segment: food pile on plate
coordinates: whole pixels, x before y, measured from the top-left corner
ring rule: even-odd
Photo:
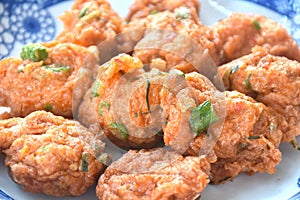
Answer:
[[[211,26],[204,26],[199,18],[200,5],[198,0],[135,0],[126,19],[122,19],[105,0],[75,0],[73,6],[61,16],[65,28],[53,41],[26,45],[21,50],[20,58],[6,58],[0,61],[0,106],[10,107],[10,112],[0,114],[0,148],[6,156],[5,162],[12,180],[23,186],[25,191],[56,196],[80,196],[97,181],[96,194],[99,199],[197,199],[208,184],[219,184],[231,181],[241,173],[253,174],[259,172],[273,174],[281,160],[281,153],[278,148],[281,142],[290,142],[294,148],[299,149],[296,138],[300,133],[299,119],[300,103],[300,50],[298,45],[281,25],[261,15],[235,13]],[[117,149],[120,158],[112,162],[111,149]]]

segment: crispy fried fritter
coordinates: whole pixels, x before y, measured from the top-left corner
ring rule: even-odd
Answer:
[[[39,45],[44,47],[48,53],[48,57],[44,60],[35,62],[30,60],[25,60],[10,58],[4,59],[0,61],[0,90],[1,96],[4,100],[0,102],[11,108],[10,114],[12,117],[16,116],[23,117],[36,110],[44,110],[53,112],[54,114],[70,118],[72,117],[72,108],[76,109],[77,105],[92,82],[91,80],[92,72],[97,64],[98,60],[95,48],[85,48],[74,44],[68,43],[59,44],[56,42],[50,42]]]
[[[296,136],[300,134],[300,111],[300,63],[296,61],[293,61],[283,57],[275,56],[269,54],[264,50],[260,48],[254,48],[252,54],[248,55],[224,65],[218,69],[220,74],[223,78],[224,83],[227,89],[236,90],[247,95],[251,96],[258,101],[263,103],[269,107],[273,108],[277,112],[283,116],[288,123],[284,130],[283,141],[290,142],[295,139]]]
[[[237,92],[225,92],[226,96],[226,115],[221,134],[214,148],[215,153],[218,158],[216,162],[212,164],[212,176],[211,178],[214,183],[221,183],[225,180],[232,180],[240,173],[245,172],[251,175],[252,174],[258,172],[265,172],[272,174],[276,172],[276,167],[281,160],[281,153],[278,148],[282,137],[282,132],[279,127],[284,120],[273,111],[262,104],[256,102],[251,98]]]
[[[300,60],[300,50],[296,42],[283,26],[272,20],[264,16],[260,15],[253,15],[238,13],[234,13],[227,18],[220,21],[210,28],[219,36],[215,42],[215,43],[222,56],[221,63],[226,63],[232,60],[251,53],[251,49],[256,45],[262,46],[267,49],[271,54],[276,55],[285,56],[291,59]]]
[[[197,22],[199,21],[199,14],[200,4],[198,0],[135,0],[132,4],[130,8],[130,11],[126,19],[128,21],[132,21],[133,19],[144,18],[148,16],[149,15],[157,14],[158,12],[167,11],[165,10],[172,12],[177,8],[181,7],[185,7],[189,9],[192,16],[196,23]]]
[[[87,47],[93,45],[97,45],[101,42],[109,38],[115,37],[119,33],[121,32],[121,27],[123,20],[111,7],[107,0],[91,0],[87,1],[83,0],[76,0],[71,9],[72,10],[68,10],[60,17],[64,24],[64,30],[58,35],[57,40],[61,42],[69,42],[77,44],[83,46]]]
[[[217,36],[207,27],[205,27],[194,22],[190,17],[189,12],[185,16],[167,11],[165,11],[147,17],[142,19],[137,19],[124,26],[124,32],[128,34],[125,36],[122,42],[126,46],[135,46],[133,55],[139,57],[144,64],[150,64],[154,58],[155,59],[159,58],[166,61],[166,71],[173,69],[178,69],[184,72],[189,72],[199,70],[194,67],[199,67],[204,63],[207,58],[218,64],[220,63],[218,53],[214,43],[213,42]]]
[[[142,114],[143,111],[147,112],[145,97],[146,88],[136,90],[131,98],[131,102],[126,107],[126,103],[115,102],[115,101],[124,99],[120,95],[130,94],[131,91],[128,91],[123,88],[122,84],[119,83],[124,74],[134,72],[136,69],[143,73],[143,65],[138,58],[135,58],[125,54],[121,54],[111,59],[111,60],[100,67],[98,73],[97,77],[90,91],[86,95],[82,104],[79,110],[79,120],[86,122],[86,125],[95,124],[92,115],[96,113],[97,119],[103,129],[105,134],[112,142],[125,149],[132,148],[150,148],[157,145],[161,140],[161,136],[155,133],[150,135],[146,132],[141,133],[133,131],[130,131],[126,128],[132,120],[130,119],[135,119],[132,125],[142,128],[148,124],[144,117],[137,117],[137,115]],[[88,108],[92,106],[95,112],[91,114],[84,108]],[[126,125],[121,122],[125,120],[130,121]],[[144,102],[140,102],[141,98],[143,98]],[[154,98],[156,95],[150,95]],[[143,104],[140,108],[139,104]],[[129,112],[129,116],[126,116]]]
[[[278,165],[281,159],[281,154],[278,148],[282,137],[282,133],[280,126],[284,120],[271,109],[260,103],[255,102],[252,98],[237,92],[229,92],[219,93],[205,81],[206,78],[194,72],[186,75],[186,79],[194,89],[193,92],[198,106],[207,100],[211,101],[220,120],[224,117],[224,121],[218,126],[214,126],[215,131],[200,131],[195,138],[195,134],[187,129],[179,129],[183,121],[185,114],[180,107],[178,101],[174,95],[162,95],[161,100],[165,114],[169,116],[167,125],[163,128],[164,134],[164,142],[180,152],[185,151],[185,155],[192,155],[196,156],[203,154],[208,154],[209,159],[212,163],[212,167],[211,180],[215,183],[220,183],[225,180],[231,180],[240,173],[245,172],[249,173],[262,172],[274,173],[276,165]],[[230,166],[235,166],[235,168],[230,168]]]
[[[13,180],[24,187],[25,191],[36,193],[42,193],[55,196],[78,196],[82,194],[94,183],[96,179],[103,170],[104,166],[101,162],[101,156],[104,149],[104,143],[101,142],[101,134],[93,134],[77,122],[56,116],[51,113],[43,111],[37,111],[32,113],[25,118],[13,118],[1,121],[0,136],[2,142],[1,147],[6,155],[5,163],[9,168],[10,175]]]
[[[100,178],[96,189],[97,195],[99,199],[165,199],[193,199],[197,198],[209,182],[209,179],[207,174],[210,169],[209,163],[204,158],[196,157],[187,157],[185,158],[179,154],[162,149],[155,149],[148,151],[143,150],[139,151],[135,151],[131,150],[109,166],[105,172]]]

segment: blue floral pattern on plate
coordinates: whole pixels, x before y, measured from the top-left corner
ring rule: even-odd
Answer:
[[[0,189],[0,200],[15,200],[13,198],[8,195]]]
[[[47,8],[53,5],[61,2],[66,0],[29,0],[25,1],[21,0],[1,0],[0,3],[0,59],[8,56],[13,48],[15,43],[17,41],[23,44],[30,43],[40,42],[45,41],[49,41],[53,39],[56,33],[55,20]]]

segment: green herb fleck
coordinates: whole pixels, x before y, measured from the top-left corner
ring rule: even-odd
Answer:
[[[245,81],[246,90],[247,89],[251,89],[250,78],[252,75],[253,74],[249,74]]]
[[[45,66],[46,69],[52,72],[59,72],[57,73],[62,72],[70,72],[71,68],[70,66],[63,66],[53,67]]]
[[[241,66],[237,65],[231,69],[230,74],[230,75],[236,72],[240,67]]]
[[[181,7],[177,9],[176,8],[175,15],[176,20],[180,20],[189,18],[190,14],[190,10],[188,8],[184,7]]]
[[[54,108],[53,107],[51,104],[47,104],[44,106],[44,110],[49,112],[50,111]]]
[[[98,110],[99,115],[102,116],[103,114],[103,109],[104,107],[108,109],[109,111],[110,107],[110,103],[109,103],[105,101],[104,101],[100,103]]]
[[[146,101],[148,112],[151,113],[150,107],[149,96],[149,95],[151,84],[149,80],[147,80],[147,84],[146,95]]]
[[[134,114],[134,118],[135,116],[137,118],[139,115],[136,111]]]
[[[253,140],[261,138],[259,137],[261,136],[257,136],[253,135],[254,136],[249,136],[248,139]]]
[[[122,140],[126,140],[128,137],[128,132],[125,126],[117,122],[112,122],[110,125],[110,130],[113,134],[114,135],[118,138]]]
[[[94,84],[91,91],[92,97],[98,97],[99,95],[98,90],[100,86],[102,83],[101,81],[97,79],[94,83]]]
[[[41,149],[43,153],[44,152],[47,150],[47,146],[43,146]]]
[[[207,100],[201,104],[196,108],[193,109],[191,113],[190,122],[190,126],[193,132],[198,134],[206,130],[207,130],[210,125],[218,120],[218,118],[210,101],[208,100]]]
[[[151,15],[153,15],[158,13],[160,12],[156,10],[152,10],[150,14]]]
[[[47,48],[39,44],[28,44],[24,46],[23,47],[21,51],[20,57],[24,60],[30,60],[36,62],[42,61],[47,59],[48,57],[48,53]]]
[[[83,152],[82,155],[82,171],[87,172],[88,170],[88,153],[87,152]]]
[[[78,18],[80,18],[84,17],[87,13],[89,8],[87,7],[83,7],[85,8],[82,8],[79,14]]]
[[[262,29],[262,28],[259,22],[255,19],[254,21],[253,19],[253,24],[254,26],[258,31]]]

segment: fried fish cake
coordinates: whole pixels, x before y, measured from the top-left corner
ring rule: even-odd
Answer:
[[[218,51],[213,41],[218,37],[214,32],[207,27],[198,24],[193,21],[190,16],[190,13],[186,10],[179,12],[181,7],[178,12],[172,12],[166,11],[151,15],[145,18],[132,20],[132,21],[124,26],[123,32],[128,34],[123,39],[122,43],[127,47],[130,46],[134,50],[133,55],[139,58],[145,64],[150,64],[156,59],[161,59],[165,61],[166,65],[164,71],[168,71],[171,69],[178,69],[186,73],[189,72],[199,70],[194,67],[202,66],[208,58],[215,65],[220,63],[219,58]]]
[[[212,167],[211,180],[215,183],[220,183],[225,180],[231,180],[240,173],[245,172],[249,173],[262,172],[275,173],[275,168],[279,163],[281,159],[281,154],[278,148],[282,138],[282,130],[281,126],[284,120],[271,109],[260,103],[255,102],[252,98],[240,93],[234,91],[230,92],[219,92],[207,82],[205,77],[194,72],[186,75],[186,79],[194,89],[193,90],[196,106],[192,107],[190,113],[183,112],[178,99],[173,95],[161,93],[161,104],[168,119],[166,124],[163,129],[164,133],[164,142],[172,148],[187,155],[197,156],[205,154],[212,163]],[[188,120],[184,125],[183,119]],[[190,117],[184,117],[187,113]]]
[[[140,88],[133,91],[132,96],[127,96],[126,99],[120,96],[130,94],[133,88],[126,90],[120,82],[124,74],[129,74],[136,70],[139,72],[143,73],[143,65],[139,59],[125,54],[120,54],[101,66],[100,66],[97,77],[91,89],[91,92],[85,95],[92,95],[89,97],[85,97],[85,100],[82,106],[91,105],[94,109],[94,113],[96,113],[97,119],[103,129],[105,134],[112,142],[125,149],[134,148],[150,148],[161,142],[161,136],[155,133],[149,135],[147,131],[142,132],[130,131],[128,129],[131,124],[140,130],[148,124],[147,117],[143,116],[147,114],[147,108],[145,99],[147,89],[145,85]],[[89,114],[85,112],[84,107],[82,107],[79,112],[80,120],[89,122],[85,119]],[[151,93],[156,93],[156,89],[151,89],[149,96],[150,101],[155,101],[155,95]],[[117,100],[126,100],[124,102],[118,102]],[[88,99],[91,103],[86,102]],[[126,123],[121,122],[126,120]],[[157,130],[158,133],[161,130]]]
[[[264,16],[260,15],[254,15],[238,13],[232,13],[229,17],[222,20],[215,24],[210,28],[217,33],[218,37],[215,43],[222,56],[221,61],[223,64],[235,59],[251,53],[251,49],[256,45],[258,45],[268,49],[269,52],[274,55],[284,56],[296,60],[300,61],[300,50],[296,42],[283,26],[272,20]]]
[[[185,7],[190,10],[193,19],[197,22],[199,21],[199,13],[200,5],[199,1],[195,0],[165,0],[135,0],[132,4],[130,8],[130,11],[126,19],[126,21],[132,21],[133,19],[144,18],[148,16],[149,15],[153,15],[166,10],[172,12],[177,8],[181,7]]]
[[[244,172],[250,175],[258,172],[262,173],[266,172],[272,174],[276,172],[276,166],[281,162],[281,153],[278,148],[282,137],[281,124],[284,120],[272,110],[260,103],[255,102],[252,98],[246,96],[240,93],[232,91],[233,92],[225,92],[226,96],[226,115],[222,131],[213,150],[217,157],[217,161],[212,164],[211,178],[212,182],[217,184],[225,181],[232,180],[239,174]],[[194,142],[197,143],[197,138]],[[193,142],[191,147],[193,147]]]
[[[236,90],[247,95],[251,96],[256,100],[263,103],[269,107],[273,108],[276,112],[282,115],[288,123],[285,131],[284,129],[283,141],[290,142],[295,139],[296,136],[300,134],[300,126],[299,122],[300,118],[299,112],[300,108],[300,62],[290,60],[284,57],[270,55],[263,48],[256,47],[251,54],[248,55],[224,65],[219,68],[219,73],[222,77],[226,88],[232,90]]]
[[[98,56],[97,50],[94,47],[86,48],[70,43],[64,43],[50,42],[39,44],[29,44],[24,46],[21,53],[21,59],[13,58],[7,58],[0,61],[0,92],[3,105],[11,108],[10,113],[11,117],[18,116],[23,117],[36,110],[43,110],[50,111],[54,114],[70,118],[73,116],[72,110],[77,108],[79,102],[91,84],[92,71],[97,68]]]
[[[56,39],[60,42],[68,42],[77,44],[83,46],[87,47],[93,45],[97,45],[101,42],[107,39],[115,37],[121,30],[123,20],[111,7],[107,0],[91,0],[87,1],[83,0],[76,0],[73,5],[71,9],[64,12],[64,14],[60,17],[64,24],[64,28],[62,32],[58,35]]]
[[[9,174],[13,181],[23,186],[25,191],[36,193],[41,193],[54,196],[78,196],[83,194],[96,180],[99,175],[104,170],[103,157],[104,143],[101,142],[101,135],[92,133],[77,122],[72,120],[68,120],[61,117],[55,116],[51,113],[43,111],[35,111],[25,118],[14,118],[7,120],[1,121],[1,127],[0,132],[1,141],[7,141],[1,147],[6,155],[5,163],[9,170]]]
[[[179,154],[163,149],[154,149],[149,151],[145,150],[135,151],[131,150],[109,166],[99,180],[96,190],[97,195],[99,199],[165,199],[193,199],[197,198],[209,182],[208,174],[210,169],[209,163],[204,158],[196,157],[187,157],[185,158]]]

